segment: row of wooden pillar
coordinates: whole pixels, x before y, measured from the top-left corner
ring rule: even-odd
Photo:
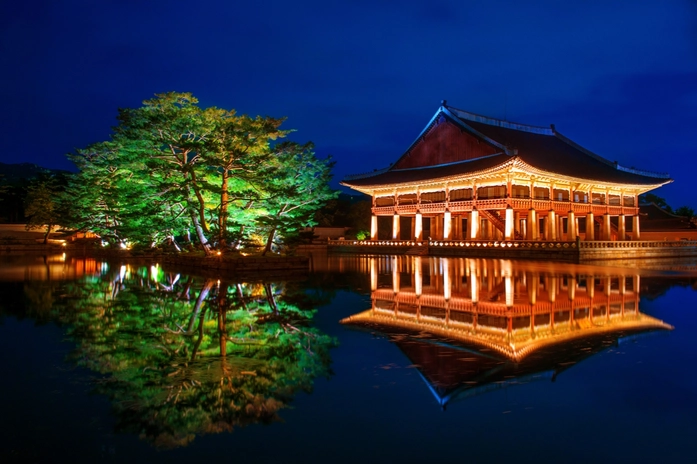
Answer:
[[[486,229],[482,231],[482,223],[479,211],[475,209],[467,213],[468,233],[463,234],[461,219],[453,222],[451,211],[446,211],[442,216],[442,220],[432,221],[431,230],[431,235],[440,240],[467,239],[473,240],[486,239],[493,239],[514,240],[516,230],[527,240],[540,240],[541,236],[538,215],[536,209],[530,209],[524,219],[520,219],[520,214],[509,207],[505,211],[503,221],[505,225],[503,231],[498,231],[489,220],[485,221]],[[602,240],[608,241],[612,240],[611,216],[607,214],[602,215],[600,237],[595,238],[595,218],[593,213],[586,213],[585,241]],[[562,240],[563,234],[563,217],[559,215],[553,210],[549,210],[543,218],[544,222],[544,238],[548,241],[555,241]],[[578,219],[574,211],[567,212],[566,241],[575,241],[580,234]],[[423,217],[421,213],[416,213],[411,222],[411,240],[423,240]],[[625,215],[618,215],[617,240],[625,240],[627,235]],[[392,233],[392,240],[399,240],[401,235],[400,224],[400,216],[396,214],[393,216]],[[632,218],[632,240],[640,240],[639,216],[635,214]],[[371,240],[378,240],[378,217],[374,214],[371,219]],[[462,219],[462,215],[455,218]]]

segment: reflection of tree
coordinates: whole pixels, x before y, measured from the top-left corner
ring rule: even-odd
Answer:
[[[118,429],[135,433],[161,447],[184,446],[198,434],[227,431],[249,423],[275,421],[278,410],[286,405],[299,390],[310,391],[315,377],[329,374],[329,350],[335,341],[309,326],[314,312],[284,302],[283,286],[272,284],[231,284],[205,280],[171,278],[166,283],[161,271],[143,269],[133,272],[115,270],[102,278],[67,284],[67,296],[56,306],[59,320],[70,325],[69,332],[78,345],[75,355],[77,362],[105,375],[97,389],[111,398],[118,417]]]

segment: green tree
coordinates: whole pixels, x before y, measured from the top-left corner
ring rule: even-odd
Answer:
[[[219,202],[216,208],[217,217],[218,241],[221,250],[226,250],[228,231],[231,225],[238,230],[237,240],[244,233],[245,227],[252,225],[253,215],[249,214],[259,197],[259,186],[265,182],[258,167],[269,163],[272,157],[271,141],[284,137],[291,131],[278,129],[286,118],[278,119],[258,116],[254,118],[246,115],[237,116],[234,110],[227,111],[209,107],[204,113],[215,125],[216,129],[208,140],[204,161],[217,179],[217,185],[210,185],[211,190],[219,195]],[[232,205],[239,213],[233,215],[233,224],[230,223],[230,209]]]
[[[675,210],[674,214],[685,217],[691,220],[694,216],[695,218],[695,213],[694,209],[688,206],[681,206]]]
[[[276,146],[274,162],[264,170],[265,181],[262,203],[265,213],[256,221],[266,228],[267,236],[263,254],[270,251],[277,233],[283,236],[297,234],[301,228],[314,225],[314,213],[327,201],[336,197],[338,193],[329,188],[328,183],[331,178],[331,170],[334,164],[330,158],[322,160],[315,157],[312,142],[302,145],[292,142],[286,142]]]
[[[114,141],[119,145],[120,155],[135,167],[136,180],[148,185],[162,207],[168,211],[168,217],[178,217],[178,210],[183,210],[193,226],[197,237],[206,255],[211,252],[208,235],[210,231],[206,213],[212,201],[203,184],[208,167],[202,161],[205,146],[215,129],[215,122],[206,116],[198,106],[198,100],[189,93],[171,93],[157,94],[156,98],[144,101],[142,107],[135,109],[121,109],[118,116],[119,124],[115,130]]]
[[[667,211],[672,213],[672,209],[665,199],[656,195],[652,193],[646,193],[641,195],[640,196],[640,202],[645,204],[649,204],[653,203],[657,206]]]
[[[91,230],[112,243],[136,242],[150,246],[168,240],[174,242],[177,235],[189,237],[192,230],[207,255],[215,245],[220,250],[228,249],[233,238],[235,247],[254,235],[263,234],[269,237],[267,249],[276,235],[289,236],[300,227],[311,222],[307,215],[332,196],[327,188],[331,163],[315,159],[310,145],[286,144],[273,145],[274,141],[286,136],[289,131],[280,129],[283,118],[239,116],[234,111],[215,108],[201,109],[192,94],[171,92],[146,100],[140,108],[119,110],[118,125],[111,140],[80,150],[71,157],[81,171],[71,193],[80,210],[73,218],[74,227]]]
[[[65,181],[61,181],[56,175],[45,174],[34,180],[28,187],[25,199],[25,215],[27,218],[26,230],[45,229],[43,241],[44,245],[48,242],[48,238],[55,227],[61,223],[65,216],[63,205],[63,197],[65,190]]]

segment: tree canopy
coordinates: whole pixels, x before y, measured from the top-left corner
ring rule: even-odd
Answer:
[[[271,251],[276,238],[283,239],[298,233],[301,228],[314,225],[313,212],[337,195],[328,186],[333,164],[329,158],[317,159],[311,143],[302,145],[290,142],[276,143],[291,131],[279,129],[285,118],[239,115],[233,110],[199,107],[197,99],[191,94],[170,92],[145,101],[140,108],[119,110],[117,126],[111,140],[95,144],[70,155],[79,170],[69,192],[78,211],[72,218],[70,226],[95,232],[109,243],[153,246],[167,241],[176,245],[183,242],[191,246],[199,246],[209,254],[213,248],[224,251],[250,243]]]

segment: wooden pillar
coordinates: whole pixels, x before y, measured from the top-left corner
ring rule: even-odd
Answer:
[[[567,239],[569,241],[575,241],[577,233],[576,232],[576,224],[575,215],[574,211],[569,211],[567,218],[567,230],[568,234]]]
[[[611,228],[610,215],[611,214],[607,213],[603,215],[603,224],[602,239],[606,241],[610,241],[611,239]]]
[[[505,212],[505,233],[504,240],[514,240],[514,211],[512,207],[508,205]]]
[[[392,238],[394,240],[399,240],[400,238],[400,217],[399,215],[395,213],[393,217]]]
[[[594,214],[590,211],[586,216],[586,241],[590,241],[595,240],[594,233],[595,227],[595,223]]]
[[[371,216],[371,240],[377,240],[378,234],[378,217],[374,214],[372,215]]]
[[[547,227],[547,241],[556,241],[557,239],[556,229],[557,229],[556,215],[555,210],[549,209],[546,223]]]
[[[560,214],[556,217],[557,225],[556,223],[557,231],[557,239],[559,240],[563,240],[563,218]]]
[[[450,211],[446,210],[444,214],[443,236],[443,240],[452,240],[452,224],[451,222],[452,220]]]
[[[473,209],[471,213],[469,222],[470,224],[470,240],[479,240],[479,231],[480,223],[478,210]]]
[[[423,240],[423,227],[422,214],[418,211],[415,216],[414,225],[414,240],[419,241]]]
[[[618,217],[618,240],[625,240],[626,236],[626,230],[625,215],[621,213]]]
[[[536,210],[532,207],[529,211],[527,225],[528,232],[527,233],[527,240],[538,240],[537,227],[537,217]]]
[[[633,226],[632,239],[635,240],[640,240],[640,227],[639,216],[638,214],[634,216],[633,215],[632,221],[633,219]]]

